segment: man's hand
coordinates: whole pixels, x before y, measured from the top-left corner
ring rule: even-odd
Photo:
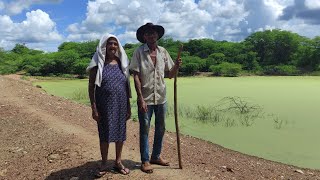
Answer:
[[[138,107],[140,112],[146,113],[148,110],[147,105],[143,99],[142,99],[138,101]]]
[[[168,75],[169,79],[173,78],[178,72],[178,71],[182,64],[182,61],[180,57],[178,57],[175,62],[174,66],[173,67],[169,72]]]
[[[181,67],[182,63],[182,62],[181,58],[177,58],[179,59],[176,59],[175,66],[176,64],[177,68]]]

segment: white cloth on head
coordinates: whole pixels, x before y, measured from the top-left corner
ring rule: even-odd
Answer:
[[[116,56],[120,59],[121,67],[122,72],[123,72],[127,79],[129,90],[129,96],[131,97],[130,79],[129,68],[129,61],[126,53],[121,44],[119,40],[115,35],[110,34],[106,34],[102,36],[96,49],[96,51],[91,61],[86,69],[88,73],[93,67],[98,66],[95,82],[96,85],[100,87],[101,86],[102,78],[102,73],[104,65],[106,52],[106,44],[108,39],[112,37],[116,39],[118,43],[119,49],[119,50],[116,54]]]

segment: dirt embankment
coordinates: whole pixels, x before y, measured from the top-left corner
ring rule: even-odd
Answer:
[[[0,76],[0,134],[1,138],[0,145],[0,179],[74,179],[93,179],[93,173],[98,166],[100,157],[97,130],[95,122],[90,117],[91,112],[90,107],[61,98],[46,94],[42,89],[32,86],[30,82],[21,80],[15,76]],[[183,170],[178,169],[176,146],[176,138],[174,133],[166,133],[163,156],[171,162],[171,167],[154,166],[155,170],[153,174],[145,174],[139,170],[140,162],[138,134],[138,124],[129,120],[127,133],[128,137],[123,152],[123,164],[132,170],[130,174],[126,176],[110,172],[101,179],[228,179],[241,179],[245,180],[258,179],[320,179],[320,171],[295,167],[242,154],[202,140],[186,136],[181,136],[183,163]],[[115,158],[114,144],[111,144],[109,152],[110,170]],[[150,137],[154,136],[151,131]]]

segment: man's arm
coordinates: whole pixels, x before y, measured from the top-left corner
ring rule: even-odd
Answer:
[[[179,59],[177,59],[174,65],[171,69],[168,74],[169,79],[173,78],[177,73],[179,69],[179,68],[182,64],[182,61],[180,57]]]
[[[133,75],[135,87],[137,95],[137,98],[139,111],[143,112],[147,112],[147,106],[145,102],[143,97],[141,88],[140,73],[135,71],[133,71]]]

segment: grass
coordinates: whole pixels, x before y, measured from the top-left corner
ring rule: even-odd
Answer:
[[[228,148],[248,154],[272,160],[304,167],[320,169],[320,144],[315,142],[320,136],[319,130],[320,124],[319,118],[320,114],[319,108],[320,106],[320,77],[307,76],[281,77],[260,77],[252,76],[250,77],[224,78],[220,77],[182,78],[178,78],[178,99],[179,119],[180,129],[183,134],[186,134],[216,143]],[[87,90],[87,80],[74,80],[35,82],[44,88],[48,93],[76,100],[85,98]],[[173,115],[173,80],[167,80],[168,112],[168,117],[166,121],[167,129],[171,131],[175,131]],[[135,94],[133,83],[131,83],[134,97],[131,101],[132,106],[136,109]],[[133,109],[133,118],[137,118],[135,110]],[[84,100],[88,103],[88,97]]]
[[[89,102],[87,86],[88,86],[88,80],[83,79],[79,80],[79,79],[74,80],[70,80],[54,79],[53,78],[49,80],[48,79],[39,81],[35,81],[34,84],[42,87],[47,93],[58,96],[77,101],[81,103],[87,104],[91,104]]]

